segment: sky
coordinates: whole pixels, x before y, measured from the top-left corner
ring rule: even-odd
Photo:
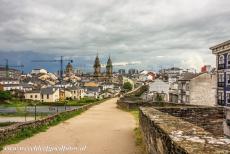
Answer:
[[[230,39],[230,0],[124,0],[32,0],[0,0],[0,65],[5,63],[4,58],[9,59],[9,63],[13,65],[24,64],[26,72],[35,67],[44,67],[52,71],[58,70],[59,63],[32,63],[31,60],[53,59],[57,59],[63,56],[67,59],[74,59],[73,67],[87,70],[91,70],[96,54],[98,53],[102,64],[105,64],[109,55],[111,56],[115,69],[130,67],[148,70],[156,70],[173,66],[185,68],[193,68],[200,70],[201,65],[208,64],[215,66],[215,56],[210,52],[209,47]],[[125,66],[120,66],[123,64],[129,64]]]

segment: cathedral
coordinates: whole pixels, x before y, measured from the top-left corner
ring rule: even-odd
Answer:
[[[101,72],[101,66],[100,61],[98,55],[97,55],[95,59],[94,68],[94,77],[101,77],[112,78],[113,70],[112,61],[110,57],[110,55],[108,60],[107,62],[106,69],[106,73],[104,77],[103,74]]]
[[[66,67],[65,72],[66,76],[68,76],[68,77],[74,74],[74,70],[72,65],[69,63],[68,63]]]
[[[94,68],[94,77],[100,77],[101,75],[101,66],[100,61],[98,55],[98,53],[95,59]]]

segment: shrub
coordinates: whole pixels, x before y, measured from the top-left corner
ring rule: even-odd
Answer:
[[[123,86],[124,89],[128,91],[132,90],[132,88],[133,88],[131,83],[129,82],[125,82]]]
[[[5,101],[6,100],[10,100],[12,97],[10,92],[6,91],[0,91],[0,100]]]

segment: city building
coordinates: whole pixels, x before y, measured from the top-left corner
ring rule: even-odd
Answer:
[[[18,79],[8,78],[0,78],[0,83],[3,90],[4,91],[19,90],[23,90],[23,88],[21,84],[20,86],[20,81]]]
[[[136,69],[129,69],[128,72],[129,76],[130,75],[138,74],[138,70]]]
[[[33,90],[31,91],[25,92],[24,96],[26,100],[27,99],[28,100],[41,101],[41,97],[40,90]]]
[[[230,65],[230,40],[223,43],[217,45],[210,48],[212,51],[212,53],[216,55],[216,59],[217,75],[217,104],[223,106],[230,106],[230,69],[229,71]]]
[[[124,75],[126,73],[125,69],[119,69],[118,72],[120,75]]]
[[[169,81],[169,102],[173,103],[177,103],[178,101],[178,84],[179,83],[175,82],[170,83]]]
[[[20,78],[21,74],[21,71],[17,70],[18,69],[9,68],[7,72],[5,67],[0,67],[0,78],[6,78],[7,77],[16,79]]]
[[[162,69],[158,72],[161,74],[167,74],[168,77],[174,76],[178,76],[182,74],[183,73],[183,69],[176,67],[172,67],[167,69]]]
[[[211,51],[212,49],[212,53],[216,55],[216,59],[217,77],[217,81],[216,86],[217,84],[216,99],[216,105],[223,106],[225,107],[225,118],[226,118],[224,122],[224,134],[230,136],[230,40],[227,41],[222,43],[221,43],[210,48]]]
[[[195,105],[211,106],[215,106],[216,98],[216,81],[217,81],[215,72],[209,72],[211,73],[205,72],[207,73],[194,74],[190,73],[186,73],[182,78],[178,80],[178,103],[187,103]]]
[[[147,99],[150,99],[154,101],[157,101],[157,97],[158,95],[161,96],[162,100],[163,101],[168,102],[169,100],[169,85],[168,83],[161,80],[161,79],[158,79],[154,80],[155,81],[149,83],[149,87]]]
[[[138,75],[138,80],[140,81],[144,81],[142,82],[147,81],[151,81],[155,80],[156,76],[156,73],[155,72],[143,71]]]
[[[67,89],[71,92],[71,98],[74,100],[81,100],[79,99],[84,98],[85,94],[85,89],[81,87],[74,86]]]
[[[47,74],[49,72],[47,70],[40,68],[36,68],[32,70],[31,73],[31,74],[35,75],[42,74]]]
[[[211,65],[205,65],[201,67],[201,73],[210,72],[212,69]]]
[[[43,102],[56,102],[60,100],[60,95],[59,88],[49,87],[45,88],[43,88],[39,90],[34,90],[26,92],[25,91],[24,97],[25,95],[25,99],[34,100],[40,101]]]
[[[197,76],[196,74],[187,72],[188,73],[184,73],[181,77],[181,78],[178,79],[178,103],[189,103],[190,98],[189,97],[189,86],[190,80]]]

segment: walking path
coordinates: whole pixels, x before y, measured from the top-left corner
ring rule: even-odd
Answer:
[[[137,150],[135,144],[134,130],[136,123],[134,117],[130,113],[122,111],[116,108],[116,104],[117,98],[113,98],[91,108],[80,115],[70,119],[56,126],[49,128],[46,132],[42,132],[30,138],[24,140],[16,144],[6,146],[5,148],[28,148],[25,150],[31,150],[31,152],[21,151],[12,152],[4,150],[1,152],[2,154],[15,153],[25,154],[26,153],[44,153],[62,153],[85,154],[137,154]],[[38,150],[47,150],[45,149],[54,150],[53,152],[42,152]],[[68,148],[72,148],[72,150],[61,152],[59,150],[67,149]],[[62,148],[60,149],[54,149],[56,148]]]

